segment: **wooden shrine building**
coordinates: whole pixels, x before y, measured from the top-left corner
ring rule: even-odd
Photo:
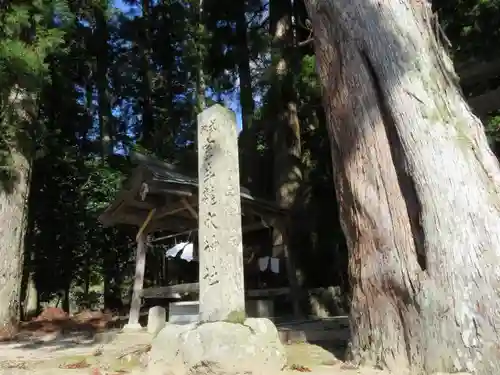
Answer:
[[[122,224],[134,225],[138,228],[135,278],[128,327],[133,328],[140,328],[138,322],[144,278],[146,251],[147,244],[146,239],[160,232],[164,235],[172,235],[197,231],[198,225],[198,179],[182,173],[175,167],[154,158],[133,152],[130,156],[132,162],[136,165],[130,176],[124,183],[114,202],[100,215],[99,220],[106,227]],[[272,227],[276,220],[283,220],[285,211],[277,207],[272,203],[252,196],[248,190],[242,187],[241,192],[242,224],[242,232],[247,233]]]
[[[104,226],[114,226],[118,224],[127,224],[137,226],[144,232],[151,234],[158,231],[176,233],[197,229],[198,223],[197,211],[198,201],[198,185],[197,178],[188,176],[179,172],[174,166],[163,162],[157,159],[134,152],[130,157],[133,163],[137,165],[130,177],[124,183],[114,202],[100,215],[99,220]],[[242,187],[241,191],[242,217],[242,228],[244,232],[257,230],[268,227],[274,220],[282,218],[285,211],[277,207],[271,202],[252,196],[248,190]]]

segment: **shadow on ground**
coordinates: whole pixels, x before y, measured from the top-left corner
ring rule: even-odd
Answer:
[[[339,316],[337,317],[309,320],[283,321],[275,321],[280,333],[281,338],[284,343],[291,344],[307,343],[316,349],[307,349],[308,351],[313,350],[312,356],[329,357],[321,353],[322,351],[330,353],[336,360],[345,360],[347,345],[350,339],[349,321],[347,316]]]
[[[17,350],[21,349],[30,350],[42,349],[52,352],[75,348],[82,348],[94,346],[98,344],[106,344],[114,340],[128,320],[128,316],[115,316],[100,312],[92,312],[88,311],[80,314],[74,317],[69,317],[43,318],[21,323],[17,332],[13,335],[0,336],[0,353],[6,348]],[[147,313],[140,316],[140,323],[144,326],[147,321]]]

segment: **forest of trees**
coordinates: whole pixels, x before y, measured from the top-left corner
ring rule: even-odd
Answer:
[[[274,227],[273,242],[286,242],[299,286],[340,286],[349,300],[352,333],[351,354],[354,359],[390,368],[409,367],[427,372],[477,369],[493,373],[500,368],[500,294],[500,223],[499,206],[500,172],[497,159],[500,154],[500,0],[435,0],[432,5],[424,1],[326,0],[122,0],[15,0],[0,3],[0,326],[11,327],[21,318],[39,310],[41,304],[60,300],[66,312],[72,303],[87,307],[120,308],[131,286],[136,227],[103,228],[96,218],[113,199],[132,166],[127,156],[134,149],[190,170],[196,170],[196,116],[203,108],[219,101],[241,112],[240,157],[242,183],[255,195],[272,201],[289,210],[286,225]],[[146,282],[155,283],[154,267],[147,267]]]

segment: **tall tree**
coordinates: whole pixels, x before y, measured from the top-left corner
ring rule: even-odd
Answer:
[[[195,92],[196,98],[196,113],[202,112],[206,106],[206,87],[204,67],[206,49],[203,43],[205,35],[204,1],[200,0],[196,4],[196,0],[195,1],[195,7],[197,19],[197,25],[194,39],[196,54],[196,88]]]
[[[295,51],[295,45],[294,30],[292,21],[293,9],[291,0],[275,0],[270,3],[270,26],[273,80],[270,90],[270,102],[275,114],[273,133],[274,171],[274,179],[276,195],[276,201],[279,206],[289,210],[290,216],[288,221],[275,225],[273,236],[274,255],[281,253],[287,261],[287,270],[289,279],[294,297],[294,311],[298,316],[300,309],[298,305],[300,293],[300,277],[297,273],[293,254],[290,222],[293,218],[295,203],[302,183],[303,175],[301,157],[301,143],[294,75],[297,71],[297,55]]]
[[[3,7],[0,17],[0,159],[1,166],[0,201],[0,256],[2,260],[0,264],[0,328],[8,329],[19,320],[20,290],[22,276],[27,207],[32,163],[36,142],[36,123],[38,119],[38,95],[47,73],[44,58],[60,44],[62,34],[60,30],[55,30],[53,20],[58,5],[64,6],[56,1],[41,5],[34,1],[14,1]],[[63,14],[58,14],[61,21],[65,18]]]
[[[341,218],[349,249],[349,267],[352,290],[351,312],[352,354],[355,359],[400,371],[404,368],[426,373],[472,371],[479,374],[497,373],[500,368],[500,353],[497,347],[500,336],[500,297],[498,293],[500,253],[500,170],[496,159],[489,148],[481,122],[472,113],[461,94],[453,68],[432,28],[431,12],[427,2],[307,0],[306,4],[313,24],[318,67],[327,117]]]
[[[253,117],[254,107],[252,84],[252,79],[250,65],[250,54],[248,40],[248,22],[246,16],[246,0],[239,0],[235,2],[236,8],[235,14],[236,18],[236,54],[240,84],[240,103],[242,111],[242,125],[243,129],[250,129]]]
[[[142,117],[142,129],[141,142],[144,146],[154,150],[156,148],[154,144],[155,135],[154,131],[155,127],[154,118],[154,110],[152,94],[153,94],[153,71],[150,65],[152,61],[152,39],[151,34],[152,12],[150,0],[142,0],[142,19],[141,17],[142,25],[140,33],[142,37],[139,46],[141,57],[142,93],[142,104],[143,108]]]
[[[244,139],[243,145],[244,151],[243,164],[243,182],[249,189],[254,189],[255,180],[254,175],[256,172],[254,164],[256,150],[256,136],[255,131],[252,127],[255,106],[253,96],[251,68],[250,67],[250,53],[248,39],[248,23],[246,15],[246,0],[239,0],[235,2],[236,9],[235,11],[236,51],[237,65],[238,67],[240,96],[239,100],[241,108],[242,118],[242,128]]]
[[[95,80],[97,88],[98,102],[98,112],[100,132],[100,137],[102,149],[102,156],[103,160],[113,153],[113,119],[111,111],[111,101],[108,76],[109,68],[109,42],[108,17],[109,12],[108,7],[108,0],[98,0],[93,5],[93,9],[95,25],[94,40],[94,51],[96,64],[95,67]]]

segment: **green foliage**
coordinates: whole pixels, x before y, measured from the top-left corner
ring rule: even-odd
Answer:
[[[65,31],[60,26],[54,24],[53,17],[65,22],[70,22],[69,14],[64,2],[55,0],[50,2],[34,1],[29,2],[21,1],[12,1],[1,17],[0,36],[0,84],[3,90],[10,90],[14,84],[20,84],[24,88],[37,91],[41,88],[40,83],[46,76],[48,67],[46,59],[49,54],[55,52],[62,44]]]
[[[38,0],[34,1],[11,1],[0,16],[0,179],[1,183],[0,188],[9,189],[15,178],[11,155],[12,150],[23,151],[30,159],[32,155],[33,127],[32,127],[37,110],[37,96],[48,73],[47,57],[58,50],[62,44],[65,31],[63,27],[68,20],[68,12],[64,2],[56,0],[47,2]],[[59,19],[61,24],[56,27],[53,21],[54,17]]]
[[[483,61],[498,57],[500,50],[500,45],[496,42],[500,35],[500,0],[435,0],[431,3],[439,15],[439,19],[445,33],[452,43],[452,47],[455,53],[457,61],[462,62],[469,60]]]
[[[495,147],[496,145],[500,144],[500,115],[496,115],[489,118],[487,123],[485,124],[487,136],[491,146]]]
[[[122,297],[128,297],[132,278],[136,227],[103,228],[96,219],[114,198],[123,180],[132,167],[127,159],[128,151],[137,150],[196,171],[196,76],[202,66],[210,95],[207,103],[238,99],[238,87],[241,39],[235,30],[242,8],[247,22],[247,41],[255,106],[253,121],[255,135],[258,195],[274,199],[274,138],[279,111],[275,104],[283,92],[276,89],[271,63],[268,4],[258,0],[204,1],[203,24],[199,24],[199,0],[175,1],[127,0],[130,9],[118,9],[111,0],[77,2],[66,0],[13,0],[0,13],[0,172],[11,178],[9,161],[13,148],[27,149],[34,156],[29,205],[28,231],[26,239],[27,270],[34,270],[41,301],[53,300],[59,294],[72,294],[79,304],[91,306],[103,298],[106,307],[120,307]],[[304,183],[300,192],[299,217],[291,230],[302,250],[297,259],[308,283],[319,285],[331,283],[342,284],[341,275],[322,272],[317,265],[335,264],[345,268],[347,252],[337,215],[329,141],[316,72],[316,62],[312,47],[291,48],[294,59],[293,74],[285,87],[296,95],[300,123]],[[456,61],[488,59],[499,56],[499,1],[463,0],[433,1],[451,42]],[[158,272],[162,249],[148,257],[146,283],[169,282]],[[493,146],[498,148],[500,117],[492,117],[488,125],[488,134]],[[104,130],[110,133],[114,153],[103,155]],[[30,101],[14,103],[11,99],[15,87]],[[229,318],[239,323],[243,318],[237,313]]]

